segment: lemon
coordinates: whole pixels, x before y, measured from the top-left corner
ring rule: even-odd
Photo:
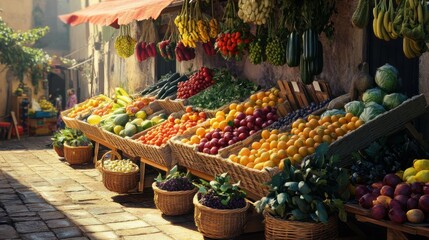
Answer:
[[[418,172],[415,176],[416,181],[418,182],[422,182],[426,183],[429,182],[429,170],[422,170]]]
[[[147,115],[145,111],[141,110],[139,111],[135,114],[136,119],[137,118],[140,118],[144,120],[146,119]]]
[[[409,184],[413,183],[417,181],[415,176],[411,176],[409,177],[408,177],[406,182]]]
[[[124,127],[120,125],[116,125],[114,128],[114,133],[118,135],[120,134],[120,133],[124,128]]]
[[[101,119],[101,116],[92,114],[92,115],[87,118],[87,120],[88,124],[92,125],[96,125],[100,123]]]
[[[419,160],[415,160],[413,165],[414,167],[417,171],[418,172],[422,170],[429,170],[429,159],[417,159]]]
[[[407,179],[411,176],[415,176],[417,172],[417,170],[413,167],[409,167],[411,168],[408,168],[404,171],[402,179],[405,181],[407,181]]]

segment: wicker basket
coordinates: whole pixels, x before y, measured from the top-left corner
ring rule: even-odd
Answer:
[[[291,221],[275,218],[270,214],[264,211],[265,225],[265,239],[270,240],[287,240],[289,239],[320,240],[337,239],[338,235],[338,226],[337,217],[331,216],[327,224],[322,223],[318,223],[295,221]]]
[[[137,170],[133,172],[125,173],[109,171],[103,168],[103,164],[106,159],[102,159],[101,161],[101,165],[102,179],[104,186],[109,190],[118,193],[126,193],[133,189],[137,186],[139,169],[138,171],[138,167]]]
[[[58,147],[54,145],[53,148],[55,152],[56,152],[58,156],[62,158],[63,156],[64,158],[64,147]]]
[[[243,232],[247,222],[247,211],[249,207],[249,203],[247,201],[245,207],[238,209],[215,209],[207,207],[203,205],[198,202],[197,194],[196,193],[193,199],[194,209],[194,217],[195,223],[199,231],[206,237],[217,239],[221,239],[232,238],[241,235]]]
[[[93,149],[92,145],[86,146],[80,146],[76,147],[70,146],[66,143],[64,145],[64,157],[66,160],[70,165],[83,164],[90,162],[93,156]]]
[[[174,113],[176,112],[185,111],[185,107],[184,104],[185,100],[181,99],[172,100],[169,98],[165,98],[167,99],[160,99],[156,100],[156,101],[163,110],[168,114]]]
[[[106,151],[99,160],[98,159],[95,165],[96,169],[98,169],[101,173],[102,171],[102,161],[109,159],[110,160],[121,160],[122,158],[120,154],[118,152],[114,151]]]
[[[105,140],[104,138],[103,131],[100,127],[93,125],[91,125],[86,122],[79,120],[76,121],[79,130],[81,130],[85,135],[94,136],[94,137],[99,139],[100,140]]]
[[[160,189],[156,186],[156,181],[152,185],[154,192],[154,201],[157,208],[164,214],[169,216],[173,216],[186,214],[192,211],[193,207],[193,203],[192,201],[194,196],[198,189],[196,188],[192,190],[182,191],[168,191]]]

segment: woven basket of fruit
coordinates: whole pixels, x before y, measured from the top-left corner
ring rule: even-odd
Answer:
[[[244,198],[246,194],[238,188],[238,184],[230,184],[230,177],[225,173],[214,178],[210,183],[204,182],[200,188],[200,192],[195,195],[193,199],[194,207],[194,220],[199,231],[206,237],[217,239],[227,239],[237,237],[242,233],[247,222],[247,211],[249,207],[249,203]]]
[[[118,152],[114,151],[106,151],[99,160],[98,159],[95,165],[95,168],[102,172],[102,167],[101,167],[103,159],[104,160],[121,160],[122,158],[120,154]]]
[[[95,125],[91,125],[86,122],[81,120],[76,120],[79,131],[80,130],[86,135],[92,136],[98,139],[99,140],[105,140],[104,137],[102,129]]]
[[[118,193],[126,193],[133,189],[137,186],[138,179],[139,167],[134,163],[130,160],[108,160],[102,159],[101,163],[102,179],[104,186],[109,190]]]
[[[286,240],[291,239],[304,239],[308,240],[313,239],[319,239],[324,240],[333,239],[337,239],[338,235],[338,218],[335,216],[331,216],[327,224],[319,222],[320,223],[311,222],[293,221],[285,220],[277,218],[266,212],[264,212],[265,226],[265,239],[269,240],[274,239],[282,239]]]
[[[154,201],[157,208],[160,209],[163,214],[171,216],[180,215],[186,214],[192,211],[193,207],[193,198],[196,192],[197,192],[197,188],[193,185],[189,175],[185,173],[178,171],[177,166],[174,166],[169,172],[165,179],[163,179],[160,174],[155,180],[156,180],[152,185],[154,192]]]
[[[66,160],[70,165],[83,164],[90,162],[92,158],[93,154],[93,148],[91,143],[89,141],[88,145],[84,146],[70,146],[67,142],[65,143],[64,144],[64,157]]]
[[[183,135],[172,138],[169,142],[172,152],[173,158],[177,159],[177,164],[186,168],[200,171],[205,173],[209,173],[208,167],[202,159],[198,156],[197,152],[196,145],[190,145],[192,144],[182,142],[182,139],[187,139],[191,137],[194,133],[189,133]]]
[[[62,120],[65,124],[67,127],[71,128],[78,129],[78,125],[77,121],[78,121],[77,119],[68,117],[68,114],[73,110],[71,109],[67,109],[69,110],[62,111],[60,115]]]
[[[175,100],[168,98],[164,99],[160,99],[156,100],[157,104],[159,104],[160,107],[165,110],[167,114],[169,114],[177,112],[184,111],[186,107],[184,105],[185,100],[181,99],[175,99]]]

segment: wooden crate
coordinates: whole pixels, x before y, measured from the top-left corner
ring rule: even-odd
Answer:
[[[292,110],[295,110],[303,108],[309,105],[311,101],[308,96],[307,90],[306,89],[304,85],[300,82],[294,81],[278,80],[277,83],[280,89],[280,96],[288,101]]]
[[[328,82],[321,80],[319,81],[313,81],[313,83],[305,86],[309,94],[308,95],[312,102],[319,103],[331,98],[332,94]]]

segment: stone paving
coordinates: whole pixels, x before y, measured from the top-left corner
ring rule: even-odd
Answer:
[[[155,208],[153,201],[153,191],[147,187],[143,193],[121,195],[111,192],[105,188],[101,181],[101,175],[92,165],[77,167],[71,167],[66,162],[59,160],[55,152],[45,146],[50,142],[49,137],[28,137],[21,140],[0,141],[0,239],[68,239],[72,240],[91,239],[149,239],[153,240],[176,239],[187,239],[191,240],[204,239],[195,226],[192,214],[176,217],[163,216],[160,211]],[[254,239],[263,239],[263,233],[256,234],[244,234],[239,239],[249,240]]]

